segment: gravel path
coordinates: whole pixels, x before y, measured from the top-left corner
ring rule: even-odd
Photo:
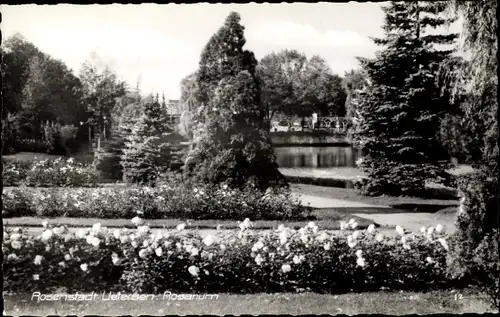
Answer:
[[[365,204],[363,203],[344,200],[333,198],[329,198],[298,193],[297,191],[292,193],[300,198],[302,204],[307,205],[309,204],[311,207],[318,208],[364,208],[362,207],[371,208],[391,208],[388,206],[384,206]]]

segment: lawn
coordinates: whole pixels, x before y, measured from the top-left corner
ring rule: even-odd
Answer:
[[[22,295],[4,295],[5,313],[13,315],[65,315],[69,314],[90,315],[187,315],[194,314],[198,315],[287,314],[326,314],[335,315],[374,314],[395,315],[418,314],[443,314],[480,313],[493,312],[483,300],[474,292],[460,291],[464,294],[459,294],[455,291],[433,291],[426,293],[380,291],[360,294],[354,293],[338,295],[307,293],[296,294],[292,293],[236,295],[230,294],[219,294],[218,298],[198,300],[174,300],[162,295],[148,296],[147,300],[104,301],[105,297],[98,293],[93,301],[37,301],[35,297],[32,301],[32,294]]]
[[[313,220],[321,229],[330,230],[338,230],[340,227],[339,223],[342,219],[347,221],[352,218],[358,222],[359,228],[366,228],[372,223],[370,220],[354,216],[346,212],[332,209],[318,209],[313,212],[317,219]],[[59,217],[47,219],[50,224],[57,226],[62,225],[66,225],[70,227],[87,227],[99,222],[103,226],[114,228],[135,228],[130,219],[109,219],[87,218]],[[192,220],[189,229],[215,229],[220,225],[220,229],[239,229],[239,220],[224,220],[210,219],[208,220]],[[297,229],[306,225],[311,220],[299,221],[256,220],[252,221],[255,229],[270,229],[277,228],[280,224],[284,224],[288,227]],[[4,226],[40,227],[44,218],[32,217],[17,217],[13,218],[3,218]],[[177,225],[187,221],[180,219],[147,219],[146,221],[150,224],[151,228],[160,228],[171,229],[176,228]]]
[[[40,161],[45,160],[54,160],[60,158],[64,158],[64,156],[47,154],[46,153],[24,152],[19,152],[19,153],[8,155],[3,155],[1,160],[11,163],[31,163]],[[93,158],[92,154],[85,153],[83,154],[77,154],[72,156],[76,161],[88,164],[92,162]]]
[[[409,210],[417,212],[428,212],[431,208],[433,213],[442,209],[451,207],[454,208],[459,205],[458,199],[436,199],[412,197],[403,197],[383,196],[375,197],[363,196],[353,189],[318,186],[314,185],[296,184],[291,184],[291,188],[294,193],[298,193],[315,196],[328,198],[332,198],[362,203],[371,205],[388,206],[398,209]]]

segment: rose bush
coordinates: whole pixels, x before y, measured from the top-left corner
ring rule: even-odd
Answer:
[[[43,232],[37,236],[30,235],[20,229],[8,230],[4,234],[3,248],[4,256],[4,290],[17,292],[44,291],[55,289],[71,292],[78,291],[120,290],[129,292],[156,293],[167,291],[178,292],[231,292],[235,293],[297,291],[306,290],[332,293],[350,291],[366,291],[387,287],[393,289],[428,289],[434,287],[457,286],[445,275],[447,247],[446,233],[438,230],[424,230],[419,234],[410,234],[383,236],[371,225],[367,231],[344,230],[336,233],[321,231],[313,222],[296,231],[282,226],[271,232],[265,233],[251,230],[252,224],[247,218],[240,225],[240,229],[224,234],[201,236],[180,226],[176,231],[165,233],[155,233],[136,216],[132,221],[137,227],[133,229],[117,229],[112,231],[98,225],[72,233],[65,227],[50,228],[46,223]]]
[[[15,186],[24,185],[32,187],[50,187],[54,186],[69,187],[96,187],[98,182],[98,176],[93,167],[76,162],[71,158],[64,160],[60,158],[53,160],[46,160],[35,162],[31,165],[21,164],[6,164],[3,174],[3,186]]]
[[[224,186],[210,187],[195,187],[173,186],[165,184],[157,187],[122,187],[88,188],[8,188],[2,194],[4,205],[2,213],[4,217],[38,216],[53,217],[57,216],[99,218],[131,218],[139,211],[143,212],[145,218],[152,219],[174,218],[205,219],[240,219],[246,217],[253,219],[279,220],[284,219],[303,219],[309,216],[310,209],[300,205],[298,200],[286,189],[270,190],[264,194],[251,189],[241,190],[231,190]]]

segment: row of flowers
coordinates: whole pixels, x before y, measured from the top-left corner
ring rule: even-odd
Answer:
[[[76,162],[71,158],[64,160],[59,158],[54,160],[48,159],[28,164],[18,164],[12,163],[4,165],[3,180],[3,186],[18,186],[23,185],[27,186],[40,187],[65,186],[66,187],[96,187],[98,182],[98,176],[95,170],[92,166],[86,165]]]
[[[204,188],[162,185],[157,187],[127,187],[87,188],[8,188],[3,191],[2,195],[4,206],[2,213],[4,217],[38,216],[49,217],[59,216],[97,218],[130,218],[136,215],[137,210],[142,211],[144,218],[153,219],[173,218],[192,219],[240,219],[246,217],[253,219],[282,220],[299,220],[309,216],[309,208],[300,205],[299,201],[287,189],[278,189],[263,193],[253,190],[231,190],[224,186]]]
[[[30,235],[18,228],[5,232],[3,241],[5,290],[19,292],[36,290],[85,291],[108,290],[148,293],[156,293],[168,291],[221,292],[231,292],[236,293],[294,291],[338,292],[371,290],[383,288],[398,289],[425,289],[449,286],[452,281],[446,276],[446,257],[449,247],[442,227],[424,228],[420,234],[405,234],[400,228],[397,235],[385,236],[378,232],[373,225],[362,231],[347,229],[334,233],[320,230],[313,222],[298,230],[293,230],[280,225],[276,230],[266,233],[251,230],[253,224],[247,219],[240,223],[240,230],[203,236],[185,229],[185,225],[179,225],[177,230],[165,233],[153,231],[137,217],[132,220],[137,228],[109,230],[96,223],[92,228],[71,232],[65,227],[51,227],[44,223],[44,231],[38,236]]]

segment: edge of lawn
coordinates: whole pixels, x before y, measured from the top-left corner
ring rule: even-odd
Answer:
[[[372,222],[377,228],[379,225],[368,219],[352,215],[346,212],[339,211],[335,208],[322,208],[313,210],[316,219],[298,220],[252,220],[255,229],[276,229],[281,223],[287,227],[297,229],[303,227],[312,221],[322,230],[340,230],[340,221],[356,220],[359,229],[366,229]],[[67,217],[43,217],[25,216],[19,217],[3,218],[3,225],[7,227],[12,226],[35,227],[42,227],[42,221],[47,220],[49,224],[59,226],[64,225],[70,227],[86,227],[91,226],[96,223],[101,223],[102,226],[113,228],[135,228],[136,226],[128,219],[119,218],[115,219],[93,218]],[[168,229],[174,229],[178,224],[189,222],[188,229],[239,229],[239,223],[244,220],[222,219],[209,219],[197,220],[173,218],[171,219],[144,219],[144,222],[148,224],[151,228]]]

